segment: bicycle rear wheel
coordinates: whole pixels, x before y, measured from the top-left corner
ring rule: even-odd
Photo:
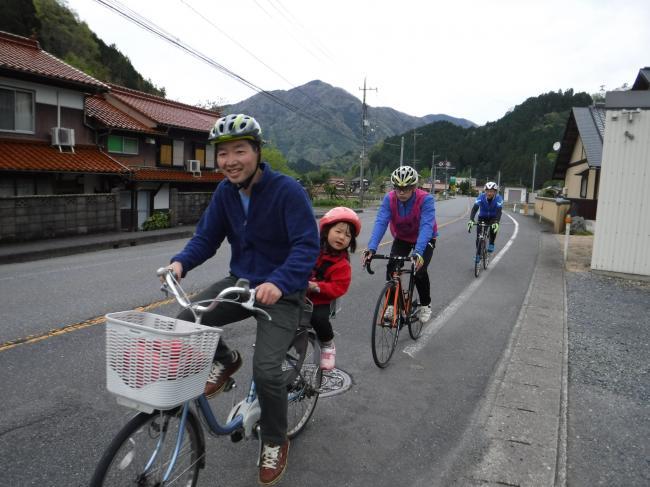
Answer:
[[[396,348],[399,332],[399,323],[401,311],[399,308],[401,300],[392,298],[401,291],[396,286],[394,282],[388,281],[385,285],[378,299],[373,317],[372,332],[372,353],[373,359],[376,365],[381,368],[386,367]],[[388,306],[393,306],[393,313],[392,317],[385,317]],[[396,300],[398,306],[394,306]]]
[[[90,483],[90,487],[145,486],[160,486],[172,460],[178,439],[183,406],[171,411],[155,411],[149,414],[140,412],[126,424],[112,441],[97,466]],[[205,450],[203,438],[199,423],[193,413],[189,409],[184,427],[183,436],[171,473],[164,485],[176,485],[186,487],[196,487],[200,470],[205,464]]]
[[[322,371],[320,367],[320,349],[313,333],[304,327],[298,330],[283,366],[286,374],[288,395],[287,434],[290,439],[296,437],[306,426],[314,411],[318,400],[322,377]]]

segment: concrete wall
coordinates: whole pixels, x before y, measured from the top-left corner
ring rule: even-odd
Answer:
[[[560,200],[553,198],[537,197],[535,201],[535,214],[538,215],[543,219],[553,224],[554,232],[559,233],[563,232],[565,228],[565,224],[564,219],[570,207],[570,201],[564,200]]]
[[[196,224],[199,220],[203,212],[208,205],[212,197],[213,192],[179,192],[175,189],[170,190],[170,209],[172,213],[172,227],[181,224],[187,225]]]
[[[22,241],[120,230],[119,198],[116,192],[108,194],[31,196],[0,198],[0,242]]]

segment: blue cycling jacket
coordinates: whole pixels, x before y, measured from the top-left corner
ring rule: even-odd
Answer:
[[[501,217],[503,202],[501,195],[497,194],[495,196],[492,200],[488,200],[486,193],[481,193],[476,199],[471,214],[470,219],[474,220],[477,210],[479,219],[487,219],[499,222]]]

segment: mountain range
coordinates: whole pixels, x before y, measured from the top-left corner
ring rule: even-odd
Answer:
[[[279,149],[291,164],[307,162],[318,165],[351,151],[360,151],[362,134],[362,101],[346,91],[319,80],[313,80],[301,86],[288,90],[279,90],[257,94],[240,102],[223,108],[223,113],[245,113],[253,115],[263,127],[264,138]],[[371,146],[385,138],[437,121],[446,121],[464,128],[477,126],[472,121],[443,114],[434,114],[418,117],[406,114],[388,107],[373,107],[367,106],[367,118],[370,124],[367,131],[367,147]]]

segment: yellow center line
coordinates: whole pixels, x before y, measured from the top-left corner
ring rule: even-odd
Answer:
[[[6,351],[21,345],[33,344],[43,340],[100,324],[105,323],[106,319],[103,315],[80,322],[60,327],[41,333],[5,342],[0,345],[0,352]],[[134,308],[137,311],[148,311],[164,305],[172,303],[176,300],[172,298],[155,302],[147,305]]]
[[[106,319],[103,315],[77,323],[63,326],[38,334],[31,335],[13,340],[8,341],[0,344],[0,353],[22,345],[32,344],[50,338],[93,326],[105,323]],[[155,302],[147,305],[134,308],[137,311],[148,311],[164,305],[172,303],[176,300],[172,298]],[[469,210],[469,206],[464,213],[459,217],[439,225],[439,229],[463,219]],[[380,246],[392,243],[393,240],[379,244]]]

